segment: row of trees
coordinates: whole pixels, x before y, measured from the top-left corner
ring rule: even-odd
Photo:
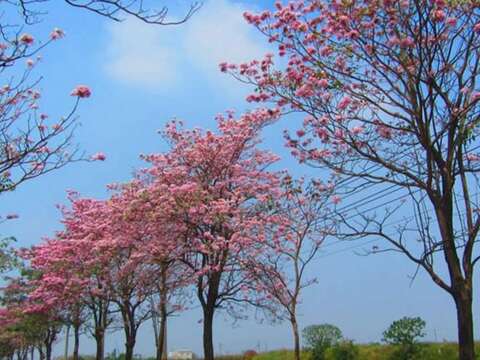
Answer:
[[[166,153],[143,156],[150,166],[139,171],[130,183],[111,185],[112,196],[107,201],[84,198],[75,193],[69,193],[70,206],[62,208],[64,229],[38,246],[22,250],[21,255],[28,264],[27,277],[12,280],[6,290],[5,309],[1,318],[8,359],[16,353],[27,354],[35,347],[50,360],[52,343],[63,326],[72,327],[74,335],[74,359],[78,359],[80,334],[85,328],[97,343],[96,359],[104,359],[105,337],[108,329],[119,327],[124,331],[126,360],[132,360],[138,328],[150,318],[158,323],[157,344],[157,360],[164,355],[165,333],[168,316],[188,306],[188,299],[196,295],[203,311],[203,344],[206,359],[214,359],[213,340],[213,316],[221,309],[236,318],[241,317],[248,304],[264,310],[266,315],[289,320],[292,326],[298,359],[300,352],[297,311],[302,289],[314,282],[305,278],[305,269],[314,257],[328,232],[322,217],[330,207],[333,185],[316,182],[308,185],[292,179],[286,172],[269,171],[269,167],[278,160],[276,156],[259,148],[259,131],[278,114],[267,110],[258,110],[235,119],[232,113],[217,117],[218,132],[183,129],[180,123],[170,122],[162,133],[171,149]],[[42,334],[48,341],[30,341],[23,325],[24,318],[30,321],[41,317]]]
[[[224,63],[219,68],[256,88],[246,100],[272,105],[272,109],[258,111],[235,120],[231,117],[219,120],[220,135],[198,131],[180,131],[173,124],[166,128],[166,135],[172,146],[170,153],[145,157],[152,167],[141,172],[131,184],[118,187],[115,196],[105,202],[78,198],[65,214],[78,220],[76,201],[92,204],[94,212],[111,214],[110,204],[124,201],[124,193],[134,192],[134,204],[148,204],[150,211],[136,219],[153,220],[152,234],[142,229],[142,234],[156,243],[158,238],[173,246],[162,244],[180,259],[179,264],[190,272],[204,313],[204,337],[205,357],[212,360],[211,328],[215,310],[222,307],[236,313],[233,303],[261,305],[267,284],[279,285],[283,281],[247,260],[254,259],[274,263],[266,269],[277,269],[277,255],[295,256],[295,250],[281,251],[282,244],[295,244],[282,225],[296,222],[285,218],[286,211],[276,210],[285,206],[285,176],[265,169],[274,159],[266,153],[254,150],[255,137],[263,126],[292,112],[305,113],[305,119],[295,135],[286,134],[287,144],[298,161],[335,174],[335,186],[313,185],[336,205],[363,190],[385,196],[394,193],[400,196],[374,208],[356,212],[358,199],[347,209],[337,206],[331,225],[322,224],[318,243],[327,232],[340,239],[383,238],[388,246],[372,249],[375,253],[390,251],[403,253],[453,298],[457,311],[460,360],[475,359],[472,308],[474,268],[480,258],[475,246],[480,228],[480,216],[477,190],[480,159],[477,137],[480,93],[478,89],[480,30],[480,6],[476,0],[451,1],[445,0],[344,0],[307,0],[275,5],[277,9],[259,14],[245,13],[246,20],[258,28],[277,48],[278,62],[272,53],[262,59],[239,65]],[[102,223],[100,215],[80,221],[65,221],[66,231],[48,243],[71,242],[78,234],[69,235],[70,222],[75,223],[82,240],[111,238],[112,226]],[[295,290],[284,301],[285,291],[272,291],[270,297],[286,308],[295,330],[295,299]],[[131,228],[138,210],[132,211],[122,218]],[[179,234],[172,242],[156,233],[160,229],[168,235]],[[410,209],[411,217],[397,215],[401,208]],[[33,43],[29,37],[18,38],[24,47]],[[309,203],[319,195],[305,195]],[[273,255],[263,254],[264,249],[274,249]],[[31,264],[40,264],[32,252]],[[305,263],[299,260],[297,270]]]

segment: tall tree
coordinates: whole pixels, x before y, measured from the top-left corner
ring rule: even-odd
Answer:
[[[268,241],[263,241],[258,244],[261,248],[256,258],[246,259],[245,265],[254,281],[255,289],[265,295],[263,307],[276,318],[290,321],[294,340],[294,360],[300,360],[300,335],[298,321],[298,307],[303,289],[314,284],[316,279],[308,279],[306,275],[307,268],[314,260],[326,237],[332,230],[328,228],[328,216],[331,194],[334,189],[333,184],[326,185],[314,182],[308,186],[304,185],[303,181],[293,181],[290,176],[286,175],[283,180],[283,194],[267,211],[275,211],[282,220],[280,224],[273,224],[269,230]]]
[[[248,279],[241,266],[241,259],[248,256],[255,256],[252,245],[258,238],[257,233],[253,239],[251,229],[262,223],[273,221],[271,217],[258,211],[258,205],[276,196],[280,178],[277,173],[266,171],[267,167],[277,160],[276,156],[257,148],[259,131],[275,114],[266,110],[259,110],[236,119],[230,114],[218,117],[218,134],[208,131],[180,129],[177,123],[169,123],[164,133],[172,148],[165,154],[155,154],[145,157],[152,165],[143,172],[151,185],[145,195],[154,206],[162,219],[177,227],[176,246],[182,251],[181,258],[195,280],[197,296],[203,311],[203,342],[205,359],[214,360],[213,337],[213,322],[216,311],[222,308],[235,313],[234,304],[248,303],[248,299],[241,295],[242,284]]]
[[[460,360],[475,359],[472,307],[474,268],[480,258],[475,248],[480,227],[479,203],[477,194],[480,157],[478,153],[479,75],[480,15],[478,1],[457,1],[437,0],[363,1],[305,0],[286,4],[276,3],[276,11],[257,14],[246,13],[245,18],[278,46],[278,55],[287,59],[275,67],[273,54],[264,59],[240,65],[221,64],[221,70],[230,72],[243,81],[257,86],[257,90],[247,99],[255,102],[273,102],[284,110],[300,111],[306,114],[302,127],[295,135],[286,135],[293,154],[301,161],[316,167],[331,170],[346,180],[344,190],[350,193],[364,188],[385,195],[388,189],[402,195],[403,202],[389,198],[389,206],[383,205],[384,212],[351,210],[349,214],[339,211],[340,226],[336,236],[349,239],[370,236],[385,239],[390,246],[383,250],[400,252],[429,274],[432,280],[452,297],[456,307]],[[390,223],[400,207],[404,207],[412,214],[391,227]]]
[[[66,229],[57,233],[55,238],[51,239],[36,247],[31,251],[30,260],[32,268],[40,272],[41,276],[38,282],[38,288],[31,294],[32,298],[43,299],[42,306],[51,307],[59,306],[62,310],[66,306],[72,310],[85,310],[88,314],[87,328],[95,340],[97,345],[96,358],[100,360],[104,359],[105,340],[106,332],[113,320],[111,289],[108,285],[109,257],[98,252],[99,244],[109,236],[108,218],[104,215],[109,214],[105,201],[80,198],[78,194],[72,192],[69,197],[71,201],[71,208],[63,208],[63,221]],[[77,325],[81,325],[77,320]]]

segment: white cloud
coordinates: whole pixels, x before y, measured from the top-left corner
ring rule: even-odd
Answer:
[[[132,85],[155,87],[167,83],[173,83],[179,80],[177,75],[178,73],[175,65],[178,61],[177,56],[179,55],[171,45],[168,40],[169,28],[164,28],[162,33],[155,27],[133,20],[128,20],[122,23],[113,25],[109,28],[111,37],[106,50],[107,54],[106,70],[108,74],[117,80]]]
[[[226,0],[211,0],[205,6],[202,13],[192,19],[190,24],[186,27],[186,34],[184,40],[185,49],[189,58],[206,70],[218,70],[218,64],[223,61],[238,63],[256,58],[261,57],[268,51],[263,45],[266,40],[258,34],[257,30],[243,19],[243,12],[247,9],[239,4],[233,4]]]
[[[223,61],[236,63],[262,57],[267,51],[265,40],[251,25],[247,24],[243,18],[243,13],[246,9],[244,5],[235,4],[228,0],[209,0],[204,5],[188,22],[182,25],[173,27],[159,27],[146,25],[134,20],[130,20],[123,23],[110,25],[109,31],[110,39],[106,49],[108,58],[106,70],[111,77],[118,81],[131,85],[162,89],[170,89],[179,85],[188,76],[181,76],[193,71],[197,76],[204,76],[206,80],[221,86],[232,87],[232,81],[218,71],[218,64]]]

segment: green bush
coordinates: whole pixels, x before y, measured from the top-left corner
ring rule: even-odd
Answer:
[[[326,350],[335,345],[343,338],[341,331],[338,327],[330,324],[323,324],[319,325],[312,325],[304,328],[302,333],[306,349],[310,351],[312,360],[324,360]]]
[[[327,360],[359,360],[359,350],[357,346],[350,340],[342,340],[336,344],[326,351],[325,358]]]
[[[391,357],[392,360],[408,360],[419,359],[421,358],[422,348],[419,343],[419,339],[426,335],[424,331],[426,325],[425,321],[418,317],[413,318],[409,317],[404,317],[393,322],[383,334],[383,341],[396,347]]]

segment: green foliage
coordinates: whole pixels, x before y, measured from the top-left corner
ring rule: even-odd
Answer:
[[[337,327],[333,325],[329,324],[323,324],[319,325],[312,325],[305,328],[302,333],[306,347],[306,349],[310,350],[312,356],[312,360],[325,360],[325,353],[327,349],[337,344],[342,339],[342,335],[341,330]]]
[[[357,346],[350,340],[342,340],[328,349],[325,353],[325,360],[359,360],[359,350]]]
[[[254,357],[253,360],[294,360],[294,355],[293,351],[285,350],[278,350],[260,354]],[[301,355],[301,360],[313,360],[309,352],[302,352]]]
[[[423,343],[421,351],[412,359],[417,360],[458,360],[458,346],[456,343],[446,342],[440,343]],[[358,351],[358,357],[354,358],[356,360],[388,360],[392,359],[398,347],[397,345],[373,344],[360,344],[355,346]],[[257,355],[253,360],[294,360],[293,351],[281,350],[283,351],[274,351]],[[325,360],[337,360],[334,356],[333,352],[334,346],[333,346],[325,352]],[[313,360],[307,350],[302,353],[302,360]],[[480,360],[480,342],[475,345],[478,360]]]
[[[400,319],[393,322],[390,326],[383,334],[383,341],[389,344],[398,345],[409,345],[413,344],[418,343],[419,339],[426,335],[424,331],[426,324],[424,320],[419,317],[412,318],[410,317],[404,317]]]
[[[419,339],[426,335],[424,331],[426,324],[424,320],[419,317],[412,318],[410,317],[404,317],[393,322],[390,326],[383,334],[383,341],[392,345],[396,345],[396,348],[391,357],[392,360],[408,360],[418,358],[423,349],[419,344]]]
[[[18,258],[11,244],[16,241],[13,237],[6,238],[0,239],[0,274],[12,270],[18,263]]]

